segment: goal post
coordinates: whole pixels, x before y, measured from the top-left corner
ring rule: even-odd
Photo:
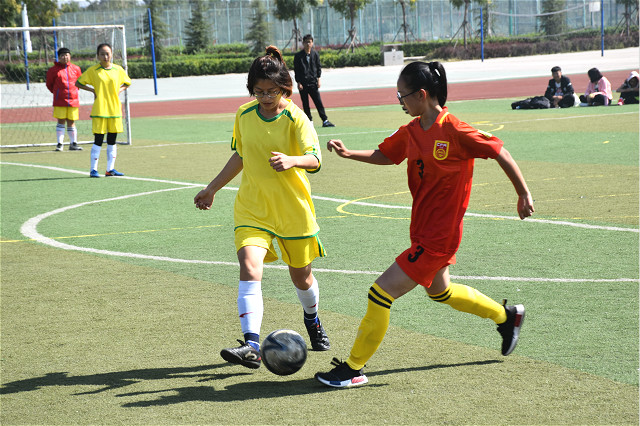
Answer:
[[[9,149],[56,146],[57,142],[55,129],[57,121],[53,116],[53,95],[46,87],[46,72],[54,63],[57,50],[62,47],[70,48],[71,54],[71,62],[81,67],[83,71],[97,63],[96,48],[100,43],[109,43],[113,49],[113,62],[120,65],[128,72],[126,45],[125,25],[92,25],[88,26],[13,27],[0,27],[0,149]],[[79,90],[80,118],[76,123],[79,144],[93,144],[93,138],[90,114],[94,99],[93,93]],[[129,97],[126,89],[122,95],[124,139],[120,144],[132,145]],[[23,41],[26,36],[30,37],[32,48],[30,53],[25,50]],[[65,146],[69,139],[65,134]]]

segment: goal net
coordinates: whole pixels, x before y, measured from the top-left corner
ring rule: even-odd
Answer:
[[[595,29],[599,27],[599,14],[590,9],[590,4],[585,1],[562,10],[546,12],[542,11],[533,3],[520,4],[518,9],[513,8],[510,12],[489,9],[489,36],[521,36],[539,38],[568,34],[587,29]]]
[[[71,50],[71,62],[79,66],[83,71],[97,63],[96,48],[100,43],[109,43],[113,49],[113,62],[127,70],[125,31],[124,25],[95,25],[88,26],[32,27],[0,28],[0,148],[7,149],[56,146],[56,120],[53,116],[53,95],[47,88],[45,83],[47,70],[54,65],[57,49],[64,47]],[[80,119],[75,123],[78,131],[78,144],[93,144],[92,124],[89,116],[94,99],[94,94],[80,89],[79,97],[80,105]],[[131,144],[129,101],[126,90],[120,95],[123,106],[123,120],[124,134],[119,143]],[[65,146],[69,143],[65,129]]]

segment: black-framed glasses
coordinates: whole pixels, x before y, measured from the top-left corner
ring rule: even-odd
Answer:
[[[397,97],[398,101],[402,104],[404,104],[404,98],[418,92],[423,89],[419,89],[405,95],[401,95],[400,92],[397,92]]]
[[[281,92],[281,90],[275,89],[277,90],[272,90],[265,92],[259,91],[255,91],[253,95],[257,98],[261,98],[265,97],[272,98],[276,98]]]

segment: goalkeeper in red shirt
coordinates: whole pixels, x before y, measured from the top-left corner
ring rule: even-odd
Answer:
[[[412,62],[402,70],[397,83],[397,97],[404,111],[415,118],[383,141],[376,150],[349,150],[341,140],[329,140],[328,149],[337,153],[341,157],[378,165],[401,164],[406,158],[409,189],[413,198],[410,230],[411,246],[397,257],[395,261],[376,281],[369,290],[367,312],[362,320],[349,357],[344,363],[334,358],[335,368],[328,372],[315,374],[316,379],[331,387],[347,387],[365,384],[368,380],[361,369],[380,346],[389,324],[392,302],[420,284],[432,300],[449,305],[457,310],[493,320],[502,338],[502,355],[509,355],[516,347],[525,312],[524,305],[509,306],[495,301],[469,286],[450,282],[449,266],[456,263],[455,254],[461,242],[464,213],[468,206],[475,158],[495,159],[511,181],[518,195],[517,210],[521,219],[531,216],[534,211],[532,198],[519,167],[497,137],[474,128],[454,117],[445,106],[447,95],[447,82],[445,70],[439,62]]]

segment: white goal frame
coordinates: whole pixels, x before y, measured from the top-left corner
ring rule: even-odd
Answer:
[[[90,30],[111,29],[120,31],[122,39],[122,66],[128,74],[127,53],[125,25],[86,25],[84,26],[58,26],[36,27],[0,27],[0,33],[18,33],[46,31],[49,32],[56,32]],[[130,110],[130,106],[128,90],[125,90],[123,102],[124,106],[124,112],[123,117],[126,136],[126,140],[117,144],[132,145]],[[40,147],[55,146],[56,142],[50,143],[43,143],[0,145],[1,149],[10,148],[17,148]],[[0,100],[8,96],[6,88],[10,85],[2,84],[0,92]],[[1,111],[12,109],[3,102],[0,106],[0,124],[2,124]],[[50,107],[53,113],[52,100],[50,96],[46,105],[37,105],[40,107]],[[92,144],[94,141],[78,141],[78,144]],[[51,114],[52,124],[54,119],[55,120]],[[63,46],[56,46],[59,48]]]

